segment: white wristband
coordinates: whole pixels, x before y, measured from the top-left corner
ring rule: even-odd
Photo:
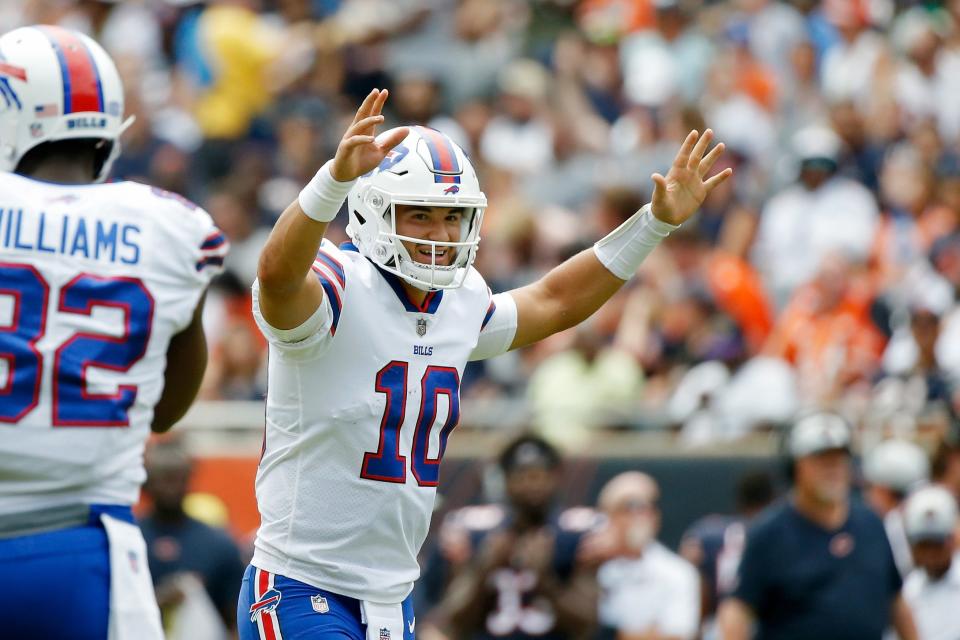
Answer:
[[[317,173],[299,194],[298,201],[301,208],[306,215],[312,219],[319,222],[328,223],[336,217],[355,180],[347,182],[340,182],[334,179],[330,171],[332,160],[324,164]]]
[[[612,273],[620,279],[629,280],[649,253],[667,236],[678,227],[657,219],[651,212],[651,205],[647,204],[607,236],[595,243],[594,252],[602,264]]]

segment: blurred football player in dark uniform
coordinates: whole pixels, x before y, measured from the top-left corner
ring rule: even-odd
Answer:
[[[430,617],[454,639],[469,640],[541,638],[547,640],[590,637],[597,618],[597,594],[594,570],[577,563],[576,551],[585,532],[597,523],[597,516],[592,509],[573,509],[557,514],[554,507],[561,465],[559,454],[549,443],[535,436],[523,436],[509,444],[500,457],[499,464],[505,478],[506,504],[468,507],[447,515],[440,534],[439,557],[427,571],[446,575],[445,598]]]
[[[682,537],[679,551],[681,555],[697,567],[701,577],[701,610],[703,625],[703,637],[707,639],[716,637],[714,626],[716,610],[720,599],[731,593],[735,585],[736,573],[746,539],[746,529],[748,522],[774,499],[775,493],[772,476],[767,472],[761,471],[744,474],[738,482],[736,489],[736,515],[712,514],[702,517],[689,527]]]

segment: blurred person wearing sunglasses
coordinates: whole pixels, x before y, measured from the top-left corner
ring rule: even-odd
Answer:
[[[653,478],[641,472],[629,471],[614,477],[602,488],[597,504],[607,517],[607,525],[583,543],[579,555],[584,562],[599,562],[597,580],[600,587],[599,613],[602,630],[601,637],[622,640],[685,640],[696,638],[700,619],[700,578],[693,565],[656,540],[660,528],[659,487]]]

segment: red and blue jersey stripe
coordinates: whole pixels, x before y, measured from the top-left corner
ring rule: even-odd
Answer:
[[[317,255],[317,259],[329,268],[339,283],[341,288],[345,288],[345,279],[346,277],[344,267],[333,256],[321,249]]]
[[[462,171],[453,144],[448,137],[436,130],[422,126],[416,126],[416,130],[425,141],[431,156],[436,183],[460,183],[460,175]]]
[[[485,328],[490,320],[493,316],[496,310],[496,306],[495,302],[491,299],[490,303],[487,310],[481,326],[481,331]]]
[[[331,335],[335,335],[337,330],[342,310],[342,301],[336,283],[340,282],[339,273],[332,278],[326,269],[329,269],[324,261],[319,263],[325,267],[324,269],[315,262],[312,268],[320,282],[321,286],[330,305],[332,314],[332,321],[330,329]]]
[[[104,112],[103,90],[100,74],[90,50],[79,36],[69,30],[55,26],[44,26],[38,28],[48,39],[58,59],[62,75],[63,89],[63,114],[79,112]]]
[[[226,238],[224,234],[218,230],[208,235],[200,247],[201,251],[216,249],[226,243]]]

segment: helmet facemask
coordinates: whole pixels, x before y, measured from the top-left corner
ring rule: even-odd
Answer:
[[[485,206],[459,206],[446,202],[427,202],[412,200],[392,199],[382,215],[375,244],[374,253],[379,257],[381,252],[386,259],[380,266],[403,279],[412,285],[423,290],[450,289],[461,286],[476,255],[480,239],[479,233]],[[404,235],[397,232],[397,205],[414,206],[420,208],[440,207],[462,209],[459,241],[436,241]],[[409,252],[404,242],[431,247],[431,263],[418,262]],[[453,250],[455,254],[448,265],[437,264],[437,251],[443,249]]]

